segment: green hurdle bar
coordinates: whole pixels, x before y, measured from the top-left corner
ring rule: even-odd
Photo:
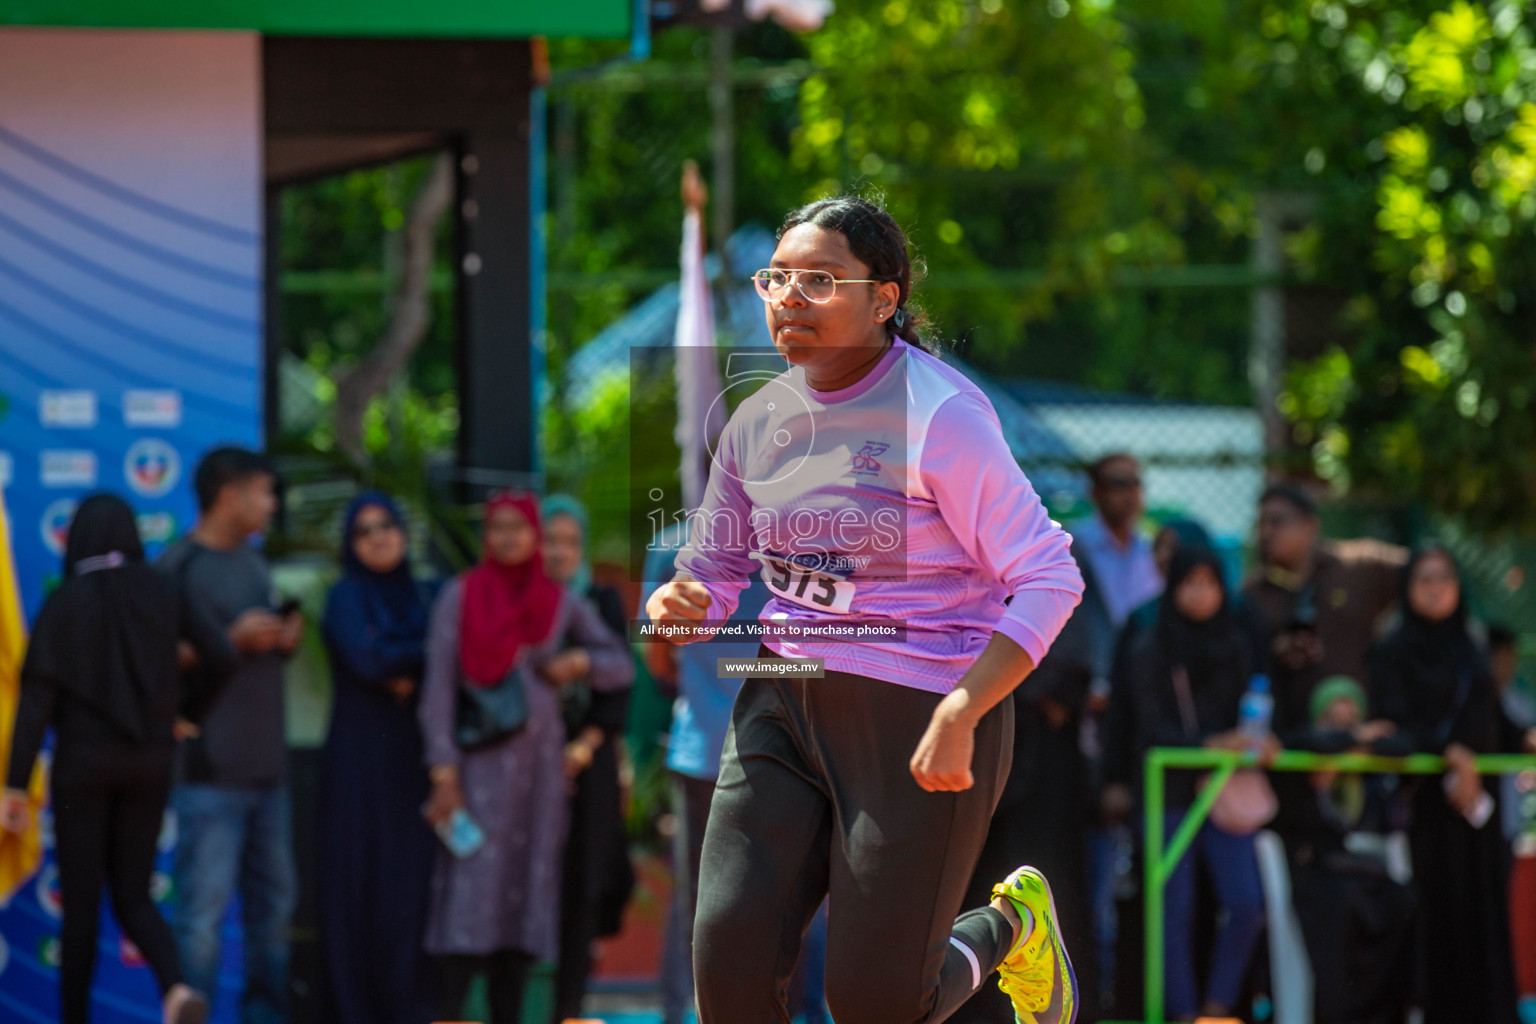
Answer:
[[[1257,755],[1241,751],[1161,747],[1151,749],[1146,756],[1144,785],[1145,847],[1144,859],[1145,943],[1144,1013],[1148,1024],[1164,1024],[1164,951],[1162,939],[1165,884],[1189,846],[1225,784],[1238,767],[1258,766]],[[1446,770],[1443,758],[1429,754],[1395,758],[1358,754],[1326,755],[1289,751],[1280,753],[1267,770],[1301,772],[1335,769],[1342,771],[1405,774],[1440,774]],[[1206,769],[1213,773],[1165,849],[1164,844],[1164,772],[1168,770]],[[1476,758],[1476,768],[1481,775],[1500,775],[1536,769],[1536,755],[1489,755]]]

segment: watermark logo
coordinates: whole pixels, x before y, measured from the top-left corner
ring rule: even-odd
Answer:
[[[712,377],[713,352],[680,354],[636,348],[631,353],[630,481],[631,566],[636,578],[670,578],[680,548],[689,548],[686,558],[761,576],[776,596],[821,613],[847,615],[856,604],[855,587],[869,581],[905,579],[907,508],[899,492],[908,458],[904,446],[909,401],[903,366],[859,386],[827,391],[811,387],[804,367],[788,365],[777,351],[732,350],[726,358],[727,372],[707,390],[683,386]],[[665,370],[677,374],[680,402],[696,389],[704,396],[697,411],[665,409],[649,397],[662,391]],[[708,469],[708,488],[703,497],[679,495],[672,479],[692,484],[694,466]],[[673,451],[682,454],[681,467],[671,461]],[[895,479],[887,488],[872,485]]]
[[[732,380],[714,400],[714,405],[726,409],[737,403],[753,403],[752,409],[762,420],[762,432],[766,435],[758,449],[732,467],[721,462],[719,441],[710,447],[711,472],[725,473],[744,485],[771,486],[787,481],[804,466],[813,453],[816,439],[815,418],[806,399],[778,374],[770,375],[760,369],[735,373]]]

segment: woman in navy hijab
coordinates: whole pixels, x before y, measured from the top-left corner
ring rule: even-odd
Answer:
[[[372,491],[359,494],[347,509],[341,555],[343,575],[329,593],[322,629],[333,675],[333,712],[322,759],[320,897],[322,936],[338,1024],[422,1024],[432,1019],[436,1001],[428,962],[420,953],[435,840],[420,811],[430,792],[416,717],[417,694],[422,677],[429,602],[410,572],[404,523],[398,505],[387,495]]]

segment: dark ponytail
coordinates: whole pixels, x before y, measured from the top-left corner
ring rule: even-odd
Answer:
[[[915,272],[905,234],[892,216],[879,203],[860,197],[842,196],[815,201],[792,211],[786,218],[778,234],[779,239],[790,229],[806,224],[843,234],[853,254],[869,268],[869,276],[878,280],[897,283],[899,290],[896,313],[884,323],[887,333],[929,353],[934,353],[934,346],[923,339],[922,332],[928,325],[926,316],[910,299],[914,276],[921,279],[923,268],[919,262]]]

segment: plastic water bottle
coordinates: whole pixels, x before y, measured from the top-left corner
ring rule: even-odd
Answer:
[[[1257,753],[1262,748],[1271,731],[1273,712],[1273,699],[1268,676],[1256,673],[1250,680],[1249,688],[1240,701],[1238,731],[1247,739],[1249,751]]]

